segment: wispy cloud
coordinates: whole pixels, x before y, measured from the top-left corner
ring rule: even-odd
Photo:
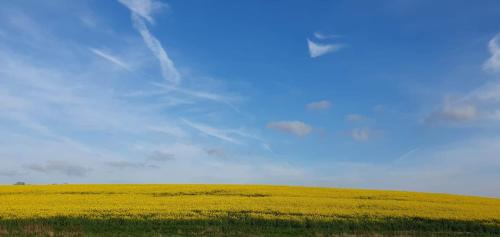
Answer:
[[[97,164],[105,164],[107,160],[122,160],[121,154],[125,158],[144,155],[108,151],[109,146],[120,143],[130,145],[131,140],[161,139],[165,143],[184,139],[187,135],[182,129],[178,128],[170,117],[151,109],[158,103],[154,100],[150,100],[146,104],[135,98],[123,99],[117,96],[128,89],[114,87],[119,75],[108,67],[98,66],[106,52],[99,50],[94,52],[85,45],[74,45],[67,47],[55,48],[46,54],[42,44],[35,48],[34,57],[24,55],[13,47],[9,48],[5,41],[0,46],[0,87],[0,129],[1,133],[0,160],[4,169],[30,171],[25,178],[35,182],[52,182],[59,179],[78,181],[88,177],[88,172],[103,169]],[[100,140],[105,133],[119,135],[123,135],[121,139]],[[65,41],[53,36],[53,44],[65,45]],[[120,77],[120,84],[130,83],[130,77]],[[108,174],[102,173],[92,182],[100,182]],[[23,149],[16,144],[24,144],[32,149]],[[12,177],[3,176],[2,180],[14,181]],[[80,135],[89,132],[93,134],[92,138]],[[88,57],[90,52],[95,53],[98,57]],[[60,157],[65,160],[53,161],[54,157]],[[13,134],[11,139],[7,139],[9,132]],[[102,83],[104,75],[108,83]],[[60,55],[61,58],[54,59],[54,55]],[[135,48],[144,51],[143,47]],[[103,55],[97,55],[101,51]]]
[[[165,6],[165,5],[158,1],[152,0],[118,0],[123,4],[130,9],[132,22],[134,27],[141,35],[147,47],[148,47],[158,60],[160,64],[162,76],[167,80],[177,85],[181,80],[181,76],[177,69],[160,42],[155,36],[151,34],[143,19],[145,19],[151,23],[155,22],[154,21],[151,15]]]
[[[266,150],[269,152],[274,153],[273,149],[271,147],[268,143],[263,142],[262,144],[261,142],[261,146]]]
[[[91,170],[87,168],[88,167],[78,165],[76,164],[65,161],[48,161],[44,164],[34,164],[26,165],[25,168],[30,170],[49,174],[52,173],[61,173],[68,176],[84,176]]]
[[[483,68],[485,70],[492,71],[497,72],[495,71],[500,71],[500,48],[499,44],[500,36],[498,35],[497,35],[489,41],[488,46],[489,51],[491,55],[491,57],[484,63]]]
[[[314,32],[314,37],[320,40],[323,40],[336,38],[340,37],[338,35],[328,34],[324,34],[320,32]]]
[[[206,151],[208,155],[217,157],[222,158],[226,157],[226,153],[224,149],[220,148],[209,148],[211,149],[207,149]]]
[[[157,162],[162,162],[171,161],[176,159],[175,154],[169,152],[161,151],[155,150],[157,151],[153,151],[152,154],[149,155],[147,159],[148,161]]]
[[[177,138],[184,138],[189,136],[189,134],[185,131],[179,127],[170,125],[160,125],[152,126],[154,125],[150,126],[147,126],[146,129],[153,132],[161,133],[173,136]]]
[[[90,48],[91,51],[98,56],[120,67],[126,70],[131,71],[131,70],[130,66],[123,62],[122,60],[115,56],[109,55],[111,54],[106,53],[101,50],[93,48]]]
[[[485,83],[473,90],[456,97],[445,96],[444,103],[425,117],[423,121],[430,124],[435,123],[460,125],[458,124],[465,124],[469,126],[496,126],[500,121],[500,81],[496,80],[492,80]],[[489,41],[488,45],[491,56],[483,65],[483,70],[496,71],[500,70],[500,48],[498,44],[499,38],[499,34]]]
[[[225,130],[224,130],[216,128],[203,124],[191,122],[191,121],[184,119],[184,123],[189,126],[201,132],[206,135],[214,137],[224,141],[236,144],[241,144],[243,143],[239,140],[231,136],[229,131]]]
[[[197,143],[180,143],[182,142],[167,143],[159,142],[161,143],[146,144],[141,150],[147,153],[146,160],[148,162],[153,162],[157,163],[162,162],[186,162],[191,160],[202,159],[206,154],[205,150]]]
[[[165,130],[168,124],[160,122],[160,118],[150,112],[146,113],[144,105],[138,106],[120,100],[107,93],[108,88],[91,86],[94,82],[99,83],[95,79],[102,75],[102,70],[83,63],[78,66],[86,69],[86,74],[75,73],[68,68],[69,64],[64,69],[56,66],[46,66],[42,68],[23,57],[11,53],[9,54],[0,54],[0,62],[4,66],[0,71],[0,81],[4,84],[0,92],[0,106],[0,116],[17,121],[19,125],[28,127],[40,133],[48,134],[47,129],[42,124],[56,122],[60,126],[74,126],[73,128],[79,130],[85,129],[130,132],[143,132],[148,131],[148,127],[157,127],[161,125]],[[80,84],[78,87],[72,86],[77,79]],[[93,60],[89,65],[94,65]],[[59,120],[64,117],[64,121]],[[174,131],[179,134],[179,130]],[[176,127],[172,125],[168,127]]]
[[[222,128],[218,128],[204,124],[200,123],[193,122],[186,119],[181,120],[188,126],[200,132],[205,135],[217,138],[217,139],[231,143],[241,145],[245,145],[247,141],[258,142],[262,144],[268,144],[265,140],[258,136],[254,134],[243,129]],[[271,151],[268,145],[265,145],[263,148],[266,150]]]
[[[301,121],[277,121],[275,122],[270,122],[267,124],[267,128],[287,133],[302,137],[307,135],[312,131],[312,127],[309,125]]]
[[[152,16],[153,14],[162,10],[163,9],[168,7],[168,5],[159,1],[153,0],[117,0],[121,3],[129,8],[133,13],[138,15],[145,19],[150,23],[154,23],[154,19]]]
[[[424,120],[425,123],[432,124],[453,124],[455,125],[466,124],[470,126],[486,126],[498,124],[500,121],[500,83],[496,81],[485,83],[485,84],[461,97],[453,99],[449,97],[445,97],[444,103],[437,109],[429,114]]]
[[[337,163],[328,165],[324,172],[335,173],[329,180],[330,185],[349,187],[406,190],[432,192],[440,192],[481,195],[500,197],[500,186],[496,180],[500,179],[500,161],[498,157],[500,150],[500,139],[497,137],[473,138],[454,143],[426,148],[412,149],[391,162]]]
[[[105,163],[106,165],[114,168],[123,169],[128,169],[147,168],[152,168],[155,166],[147,165],[146,163],[140,162],[131,162],[122,160],[120,161],[110,161]]]
[[[215,93],[208,92],[188,89],[177,87],[167,85],[158,83],[154,83],[152,84],[161,88],[165,89],[165,92],[171,92],[171,91],[175,92],[199,99],[208,100],[219,103],[225,104],[232,108],[234,110],[239,112],[239,109],[233,104],[236,99],[236,98],[231,97]]]
[[[368,118],[362,115],[358,114],[349,114],[345,116],[345,120],[349,122],[360,122],[368,120]]]
[[[226,104],[233,106],[232,103],[235,99],[231,97],[226,96],[219,94],[202,91],[193,90],[182,88],[167,85],[158,83],[152,83],[155,85],[161,88],[165,89],[166,93],[172,91],[180,93],[186,95],[200,99],[210,100],[216,102]]]
[[[400,155],[395,161],[395,162],[399,162],[404,161],[407,159],[409,159],[413,157],[411,156],[420,150],[419,148],[415,148],[413,149],[412,149]]]
[[[79,20],[80,18],[81,23],[85,26],[91,28],[95,28],[98,24],[96,18],[92,15],[87,14],[85,15],[80,15]]]
[[[462,104],[454,105],[447,102],[442,108],[436,111],[431,114],[426,118],[425,122],[429,123],[452,122],[463,122],[470,121],[476,118],[477,114],[476,107],[472,104]]]
[[[309,52],[311,58],[315,58],[321,56],[340,50],[343,46],[342,44],[328,44],[318,43],[313,41],[309,39],[307,39],[308,46]]]
[[[77,21],[75,25],[49,25],[57,21],[43,21],[35,18],[40,14],[25,14],[26,20],[14,22],[27,26],[2,27],[3,36],[0,46],[0,130],[0,182],[11,183],[19,180],[30,183],[77,182],[91,183],[152,182],[226,182],[240,183],[249,182],[285,182],[291,179],[299,180],[302,175],[297,168],[280,161],[272,161],[264,157],[258,157],[256,149],[271,149],[264,140],[243,127],[229,128],[219,128],[189,121],[190,125],[177,121],[180,116],[207,117],[205,104],[215,102],[232,106],[240,99],[214,92],[176,87],[163,88],[149,91],[153,76],[144,77],[137,66],[146,61],[142,57],[152,51],[166,69],[176,72],[175,67],[168,68],[168,57],[158,39],[149,31],[155,11],[128,1],[120,1],[131,9],[134,26],[141,35],[132,39],[110,28],[102,29],[104,21],[88,24]],[[102,40],[102,45],[114,45],[111,52],[98,47],[89,48],[87,43],[78,44],[80,39],[66,38],[65,27],[81,27],[70,31],[89,30],[88,26],[96,27],[89,33],[102,35],[91,35]],[[164,107],[165,100],[183,100],[177,108]],[[220,116],[220,123],[230,121],[223,114],[209,108],[215,116]],[[138,73],[117,73],[115,67],[132,69]],[[225,151],[231,151],[231,161],[220,159]],[[231,121],[242,127],[245,121],[231,116]],[[218,149],[207,149],[224,140],[228,143],[219,144]],[[234,151],[230,148],[235,144],[241,144],[249,147],[238,146]],[[197,103],[203,103],[203,111],[197,110]],[[209,139],[201,139],[193,134],[203,134]],[[124,96],[132,91],[142,91],[146,92]],[[113,63],[108,67],[101,67],[106,62]],[[171,86],[172,79],[162,83]],[[55,156],[65,160],[53,160]]]
[[[310,110],[328,110],[331,106],[331,102],[327,100],[322,100],[320,101],[312,102],[306,105],[306,108]]]
[[[24,172],[19,171],[15,170],[0,170],[0,176],[15,177],[20,177],[18,176],[26,175],[26,173]]]
[[[371,137],[373,133],[371,129],[367,128],[355,128],[351,130],[350,133],[351,138],[355,140],[360,142],[369,140]]]

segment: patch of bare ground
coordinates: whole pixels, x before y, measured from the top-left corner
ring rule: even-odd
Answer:
[[[22,226],[22,227],[18,233],[22,234],[24,236],[50,237],[58,236],[59,237],[79,237],[84,236],[82,231],[78,229],[70,229],[59,231],[55,231],[51,226],[40,224],[29,224]],[[5,229],[6,234],[2,235],[5,236],[9,236],[9,234]],[[1,232],[1,228],[0,231],[0,236],[2,236]],[[16,233],[9,233],[11,234],[16,235]]]
[[[25,235],[40,236],[45,236],[50,237],[54,236],[54,231],[52,227],[46,225],[38,224],[28,224],[26,225],[25,225],[20,229],[21,233]]]
[[[0,236],[7,236],[9,233],[4,227],[0,225]]]

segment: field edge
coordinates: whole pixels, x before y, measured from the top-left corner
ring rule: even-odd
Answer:
[[[280,220],[265,219],[233,214],[223,218],[182,220],[176,219],[132,219],[120,218],[94,219],[62,216],[49,218],[8,219],[0,219],[0,236],[159,236],[163,235],[194,236],[250,236],[254,235],[263,236],[332,236],[347,234],[366,236],[374,236],[382,234],[387,236],[500,236],[500,227],[499,223],[486,224],[472,221],[442,220],[433,220],[418,218],[388,218],[384,220],[354,219],[342,219],[330,221],[321,221],[309,219],[302,221]]]

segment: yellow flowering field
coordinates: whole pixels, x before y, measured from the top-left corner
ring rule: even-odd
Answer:
[[[141,233],[158,234],[174,232],[183,235],[201,235],[248,234],[247,229],[258,235],[287,235],[292,234],[307,235],[311,233],[339,233],[343,232],[362,233],[388,232],[395,233],[474,233],[486,235],[500,235],[500,199],[441,194],[325,188],[249,185],[27,185],[25,186],[0,186],[0,235],[19,235],[68,233],[67,230],[76,235],[89,236],[102,234],[106,236],[111,235],[114,230],[134,236]],[[128,231],[126,225],[138,227]],[[38,231],[26,231],[27,226]]]

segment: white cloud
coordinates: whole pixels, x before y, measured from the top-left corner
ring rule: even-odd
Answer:
[[[166,92],[174,91],[185,95],[199,99],[208,100],[219,103],[225,104],[227,105],[236,111],[240,112],[239,111],[238,109],[233,103],[236,99],[234,98],[219,94],[207,92],[203,91],[193,90],[177,87],[166,85],[164,84],[154,83],[154,85],[159,87],[165,89]]]
[[[188,126],[195,129],[200,132],[206,135],[217,138],[217,139],[231,143],[241,145],[246,145],[245,142],[248,141],[258,142],[262,145],[263,144],[267,144],[265,140],[254,134],[243,129],[224,129],[218,128],[204,124],[200,123],[196,123],[186,119],[181,120]],[[268,145],[261,147],[268,151],[271,151]]]
[[[327,35],[320,32],[314,32],[314,37],[320,40],[323,40],[335,38],[340,37],[337,35]]]
[[[54,161],[50,160],[52,161],[48,161],[44,164],[34,164],[26,165],[25,167],[30,170],[49,174],[52,173],[61,173],[68,176],[84,176],[91,170],[86,167],[65,161]]]
[[[147,27],[142,19],[132,12],[132,19],[134,26],[141,35],[148,48],[149,48],[159,61],[161,69],[162,74],[165,79],[170,81],[175,84],[178,84],[181,80],[181,76],[174,64],[163,47],[159,40],[150,33]]]
[[[236,144],[241,144],[243,143],[239,140],[231,136],[230,134],[231,133],[226,130],[215,128],[204,124],[196,123],[183,119],[184,123],[189,126],[201,132],[206,135],[214,137],[224,141]]]
[[[495,80],[485,83],[481,86],[465,94],[457,99],[453,100],[449,98],[445,98],[444,104],[436,111],[433,112],[424,119],[425,122],[430,123],[442,122],[440,123],[452,122],[456,124],[467,122],[468,125],[481,126],[485,126],[498,124],[500,121],[500,80]],[[500,47],[499,45],[500,35],[497,35],[489,41],[488,46],[491,56],[483,65],[483,69],[489,71],[500,71]]]
[[[307,135],[312,131],[312,127],[311,126],[300,121],[278,121],[276,122],[270,122],[267,124],[267,128],[276,130],[292,134],[298,136],[302,137]]]
[[[106,53],[101,50],[93,48],[90,48],[91,51],[98,56],[126,70],[131,71],[130,66],[123,62],[122,60],[115,56],[109,55],[111,54]]]
[[[483,68],[484,70],[495,71],[500,71],[500,50],[499,41],[500,36],[498,35],[497,35],[489,41],[488,46],[491,57],[484,63]]]
[[[457,125],[461,123],[466,123],[473,126],[479,125],[480,126],[485,126],[497,124],[500,122],[500,81],[496,80],[494,81],[488,82],[458,98],[453,99],[449,97],[446,97],[442,106],[428,115],[423,121],[427,123],[453,123]]]
[[[88,14],[86,15],[80,15],[79,20],[80,18],[81,23],[85,26],[91,28],[95,28],[98,24],[96,18],[93,16]]]
[[[430,123],[441,122],[460,122],[471,121],[477,117],[476,107],[471,104],[466,104],[452,105],[448,103],[444,103],[446,104],[439,110],[431,114],[425,121]]]
[[[479,101],[487,103],[500,103],[500,81],[494,81],[485,84],[477,89],[471,92],[462,99],[462,101]]]
[[[24,172],[19,171],[15,170],[0,170],[0,176],[14,177],[18,178],[16,177],[20,177],[22,176],[27,174]]]
[[[177,85],[181,80],[181,76],[177,69],[160,42],[155,36],[151,34],[143,19],[145,19],[151,23],[155,22],[151,15],[167,5],[158,1],[150,0],[119,0],[119,2],[125,5],[131,12],[131,17],[134,27],[141,35],[146,45],[158,60],[160,64],[162,76],[167,80]]]
[[[189,136],[189,134],[179,127],[175,126],[167,125],[157,125],[155,126],[147,126],[146,129],[153,132],[161,133],[173,136],[179,138],[185,138]]]
[[[327,100],[320,100],[322,101],[312,102],[306,105],[306,108],[312,110],[326,110],[330,108],[331,106],[331,102]]]
[[[87,46],[54,48],[49,54],[44,55],[44,47],[34,53],[35,57],[20,54],[3,44],[0,47],[0,119],[0,135],[6,139],[0,139],[0,163],[10,170],[31,170],[23,179],[32,182],[52,183],[60,180],[76,182],[84,177],[91,170],[100,169],[96,164],[101,164],[112,158],[120,161],[120,156],[106,150],[109,146],[129,144],[130,140],[150,140],[152,130],[163,133],[169,130],[170,134],[160,138],[166,143],[188,137],[181,129],[170,123],[171,118],[150,109],[157,105],[154,99],[144,103],[129,98],[122,100],[118,96],[123,88],[114,87],[115,83],[124,84],[124,80],[130,80],[130,77],[117,76],[115,70],[99,66],[101,58],[88,57],[88,50]],[[135,156],[138,154],[128,153],[125,149],[117,152],[125,156]],[[122,137],[120,139],[100,140],[105,136],[116,136]],[[0,182],[13,181],[13,177],[4,177]],[[23,135],[8,139],[7,133]],[[63,157],[65,161],[52,161],[53,157]],[[84,133],[92,134],[92,138],[80,135]],[[16,144],[32,147],[27,150]],[[65,44],[54,38],[54,43]],[[54,54],[63,56],[54,60]],[[57,54],[62,50],[69,53]],[[98,177],[93,182],[100,182]]]
[[[135,168],[153,168],[150,166],[146,165],[146,163],[137,163],[121,160],[119,161],[112,161],[106,162],[106,165],[111,167],[120,169]]]
[[[157,162],[161,162],[172,161],[176,159],[175,154],[167,152],[161,151],[154,151],[153,153],[148,156],[147,160],[150,161]]]
[[[360,188],[406,190],[427,192],[454,193],[472,195],[484,195],[500,197],[500,185],[497,181],[500,177],[499,168],[500,170],[500,139],[495,137],[469,139],[459,142],[436,147],[414,149],[406,153],[401,157],[385,164],[380,162],[374,163],[336,163],[325,165],[325,173],[334,173],[325,183],[332,185],[351,188],[355,187]]]
[[[263,142],[262,144],[261,142],[261,146],[266,150],[272,153],[274,153],[273,149],[271,147],[268,143]]]
[[[314,42],[309,39],[307,40],[309,52],[311,58],[315,58],[330,53],[337,51],[343,47],[343,45],[341,44],[326,44],[318,43]]]
[[[345,120],[349,122],[357,122],[366,121],[368,118],[362,115],[356,114],[348,114],[347,116],[346,114]]]
[[[131,10],[134,13],[142,17],[151,23],[154,23],[154,20],[152,16],[155,13],[163,9],[168,7],[168,5],[159,1],[153,0],[117,0]]]
[[[0,183],[23,181],[30,183],[50,183],[59,182],[82,183],[164,183],[165,181],[181,183],[203,182],[264,183],[293,180],[299,180],[297,168],[281,162],[258,157],[246,157],[257,149],[268,149],[263,140],[243,128],[229,129],[215,128],[201,124],[197,128],[213,135],[205,140],[192,135],[198,133],[185,123],[176,124],[179,116],[204,117],[207,110],[205,106],[207,102],[231,103],[233,98],[214,93],[176,88],[171,93],[149,91],[153,78],[145,78],[143,73],[117,73],[113,68],[101,66],[103,58],[118,66],[118,61],[137,70],[143,60],[142,56],[150,54],[150,49],[143,45],[141,38],[117,41],[115,37],[127,37],[112,31],[96,30],[92,32],[106,34],[101,40],[110,39],[108,43],[113,45],[113,52],[123,52],[119,57],[99,48],[93,51],[86,45],[78,44],[77,39],[58,38],[58,34],[51,35],[49,31],[58,27],[38,25],[39,20],[34,19],[33,32],[21,34],[19,27],[6,27],[1,30],[10,39],[0,43],[0,128]],[[247,143],[251,150],[230,150],[232,144],[225,144],[219,149],[227,149],[235,156],[228,162],[214,156],[222,153],[214,150],[207,154],[207,149],[219,140],[228,138],[241,143]],[[177,96],[190,101],[174,109],[162,107],[165,100],[176,99]],[[136,8],[133,12],[145,28],[149,24],[146,16],[154,16]],[[148,29],[140,27],[154,49],[163,50]],[[142,96],[124,96],[131,91],[146,91]],[[197,110],[192,101],[202,103],[203,111]],[[219,112],[209,108],[215,116],[221,116]],[[80,23],[73,26],[87,29]],[[139,63],[132,59],[139,54]],[[65,160],[54,161],[54,156]],[[25,45],[30,45],[24,50],[18,51]],[[221,123],[226,122],[225,118],[219,118]]]
[[[0,63],[4,66],[0,70],[0,81],[3,86],[0,90],[0,118],[16,121],[21,126],[25,126],[42,133],[46,129],[42,124],[56,122],[60,127],[69,126],[79,130],[102,130],[138,133],[148,131],[146,127],[167,126],[164,122],[159,122],[163,119],[150,112],[146,113],[147,106],[137,106],[118,99],[109,93],[108,88],[96,86],[101,83],[96,79],[102,77],[103,69],[91,67],[92,63],[78,65],[88,73],[81,73],[70,70],[70,63],[63,68],[48,66],[42,68],[30,63],[29,59],[13,54],[0,54]],[[74,81],[78,81],[79,85],[74,87]]]
[[[222,158],[226,157],[226,153],[224,149],[220,148],[211,148],[206,150],[207,154],[211,156]]]
[[[206,154],[205,150],[197,145],[188,143],[173,143],[175,144],[162,145],[159,147],[155,147],[155,150],[149,155],[149,159],[153,158],[153,160],[158,161],[181,161],[196,160],[204,157]]]
[[[366,128],[355,128],[351,130],[350,135],[354,140],[359,141],[366,141],[371,138],[372,132],[370,129]]]

